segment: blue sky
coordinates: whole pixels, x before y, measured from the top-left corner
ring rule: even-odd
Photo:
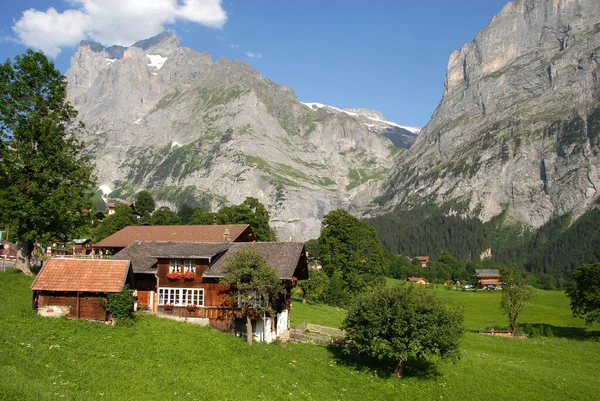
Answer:
[[[326,103],[341,108],[367,108],[381,111],[387,119],[405,125],[422,126],[426,124],[442,96],[447,62],[450,53],[465,43],[471,42],[475,36],[507,2],[507,0],[344,0],[153,0],[156,8],[150,9],[145,0],[23,0],[19,1],[5,0],[0,6],[0,60],[5,60],[23,52],[28,46],[44,48],[47,54],[54,54],[57,67],[64,73],[68,68],[70,59],[80,39],[95,39],[106,45],[118,42],[125,45],[149,37],[165,28],[177,33],[183,46],[210,53],[215,58],[237,59],[251,64],[264,76],[293,89],[301,101]],[[24,15],[24,10],[39,10]]]

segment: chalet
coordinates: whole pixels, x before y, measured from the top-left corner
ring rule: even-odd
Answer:
[[[82,238],[84,239],[75,239],[71,241],[71,246],[72,254],[75,255],[86,255],[88,251],[89,248],[90,250],[90,244],[91,240],[87,238]]]
[[[480,289],[487,288],[488,285],[492,285],[498,289],[501,289],[502,282],[500,281],[501,275],[498,269],[478,269],[474,272],[476,272],[476,278],[477,282],[476,287]]]
[[[430,261],[430,256],[417,256],[413,259],[418,259],[421,264],[422,267],[427,267],[427,266]]]
[[[96,259],[71,259],[51,258],[41,269],[31,287],[34,294],[34,306],[40,315],[57,317],[62,316],[69,318],[102,321],[106,321],[108,317],[100,302],[106,293],[119,293],[126,284],[132,284],[133,278],[129,261],[119,261]]]
[[[427,284],[427,280],[425,278],[417,277],[407,277],[407,281],[412,283],[421,284]]]
[[[135,241],[158,241],[202,243],[213,242],[254,242],[255,238],[250,225],[185,225],[163,226],[128,226],[95,244],[95,249],[109,249],[113,254],[120,251]]]
[[[275,269],[285,286],[286,291],[273,301],[274,316],[256,319],[253,329],[255,338],[260,341],[269,342],[289,329],[289,318],[291,291],[297,279],[308,279],[308,272],[305,249],[303,243],[285,243],[227,242],[215,243],[159,242],[136,241],[114,256],[112,260],[122,259],[131,260],[136,282],[139,307],[145,306],[160,316],[206,325],[228,332],[244,331],[244,325],[237,304],[231,305],[230,293],[235,290],[228,286],[219,283],[226,271],[226,260],[243,248],[250,248],[262,256],[268,265]]]

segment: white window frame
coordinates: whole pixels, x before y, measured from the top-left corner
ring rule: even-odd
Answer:
[[[204,307],[204,288],[181,288],[163,287],[159,287],[157,291],[158,293],[158,305],[162,306],[166,305],[183,306],[194,304],[198,307]]]
[[[184,261],[184,272],[191,272],[196,273],[196,262],[195,260],[187,259],[185,260]]]
[[[173,273],[174,272],[181,272],[181,263],[179,259],[171,259],[170,262],[170,268],[169,272]]]

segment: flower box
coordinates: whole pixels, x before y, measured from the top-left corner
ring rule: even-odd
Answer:
[[[166,277],[170,280],[178,280],[182,278],[183,276],[180,272],[176,271],[175,271],[167,274]]]
[[[192,312],[196,311],[197,310],[197,306],[195,304],[191,304],[186,306],[187,311]]]
[[[183,275],[184,280],[195,280],[193,279],[197,276],[196,275],[194,272],[190,271],[186,271]]]
[[[165,304],[163,308],[165,309],[163,310],[173,310],[174,306],[173,304]]]

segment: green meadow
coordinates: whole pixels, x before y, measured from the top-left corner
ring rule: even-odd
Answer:
[[[494,337],[477,334],[477,329],[506,327],[499,306],[500,293],[451,291],[438,288],[431,289],[450,304],[462,304],[465,311],[465,325],[468,331],[461,342],[461,360],[454,364],[438,361],[419,366],[414,362],[407,367],[408,378],[398,379],[338,357],[325,347],[302,344],[258,344],[248,347],[242,339],[206,328],[140,314],[134,327],[110,327],[95,323],[38,317],[31,308],[30,279],[13,271],[0,274],[0,400],[247,400],[251,399],[280,400],[473,400],[486,399],[509,400],[596,400],[598,396],[598,370],[600,366],[600,330],[598,326],[586,327],[581,320],[571,317],[567,297],[561,292],[540,292],[537,301],[523,315],[521,322],[533,328],[550,326],[553,333],[550,337],[536,336],[526,340]],[[343,320],[344,310],[320,305],[303,304],[296,299],[291,313],[293,325],[306,321],[317,324],[338,325]]]

